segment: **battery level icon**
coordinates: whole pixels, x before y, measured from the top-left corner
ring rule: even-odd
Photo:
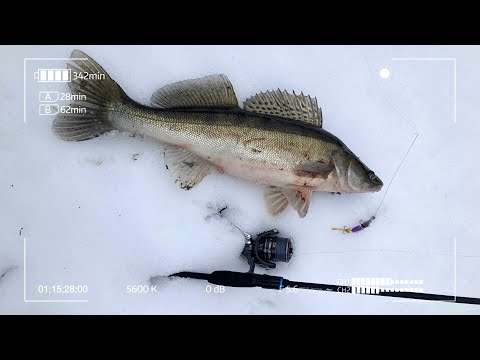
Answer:
[[[40,104],[39,107],[39,115],[56,115],[59,111],[59,105],[57,104]]]
[[[71,82],[71,69],[40,69],[34,73],[34,79],[38,80],[38,82]]]
[[[45,102],[50,103],[55,102],[59,100],[59,92],[55,91],[40,91],[39,94],[39,102]]]

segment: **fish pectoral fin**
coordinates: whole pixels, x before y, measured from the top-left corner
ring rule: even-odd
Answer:
[[[244,102],[244,110],[252,112],[272,115],[309,123],[321,127],[323,122],[321,108],[318,107],[317,99],[302,94],[298,95],[294,93],[290,94],[286,91],[281,92],[279,88],[277,91],[268,91],[264,93],[257,94],[251,97]]]
[[[151,98],[151,102],[153,106],[163,108],[233,108],[238,107],[238,102],[232,85],[227,77],[221,74],[207,76],[202,78],[181,81],[166,85],[161,88],[154,93]]]
[[[196,155],[178,147],[169,145],[166,145],[164,155],[165,153],[165,160],[167,169],[169,170],[174,178],[176,183],[184,190],[189,190],[201,181],[204,177],[210,173],[213,167],[208,161]]]
[[[272,215],[275,216],[281,213],[288,205],[288,201],[286,197],[283,193],[281,188],[270,186],[265,189],[264,196],[266,203],[268,212]]]
[[[312,188],[302,187],[294,187],[290,188],[285,188],[281,190],[285,196],[290,204],[297,212],[300,217],[301,218],[305,217],[308,211],[312,192]]]
[[[313,178],[318,178],[327,179],[329,175],[335,167],[333,164],[329,164],[318,162],[312,162],[300,164],[294,168],[294,173],[299,176],[309,176]]]

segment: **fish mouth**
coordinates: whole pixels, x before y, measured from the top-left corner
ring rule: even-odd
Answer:
[[[378,177],[374,179],[372,179],[370,184],[370,188],[372,192],[376,192],[380,191],[383,187],[383,183]]]
[[[383,188],[383,183],[381,184],[372,186],[374,187],[370,189],[372,190],[370,191],[374,192],[378,192],[382,190],[381,189]]]
[[[371,191],[376,192],[380,191],[384,185],[382,181],[373,171],[369,171],[369,174],[370,186]]]

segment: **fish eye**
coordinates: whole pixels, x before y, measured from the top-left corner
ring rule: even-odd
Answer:
[[[370,179],[371,180],[375,180],[377,177],[373,171],[370,171],[367,173]]]

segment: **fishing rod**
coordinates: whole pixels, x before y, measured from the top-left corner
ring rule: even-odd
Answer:
[[[244,234],[246,242],[241,255],[245,258],[250,267],[248,272],[222,271],[215,271],[209,274],[193,272],[179,272],[168,276],[173,277],[188,278],[207,281],[212,284],[228,287],[258,287],[266,289],[279,290],[291,288],[333,292],[348,294],[355,294],[413,299],[418,300],[452,302],[456,303],[480,305],[480,298],[476,298],[434,294],[419,292],[401,292],[371,287],[342,285],[337,285],[292,281],[282,277],[254,273],[256,264],[266,269],[274,269],[277,262],[289,262],[293,254],[293,243],[291,239],[280,237],[278,230],[270,230],[259,234],[255,238],[235,225]]]

